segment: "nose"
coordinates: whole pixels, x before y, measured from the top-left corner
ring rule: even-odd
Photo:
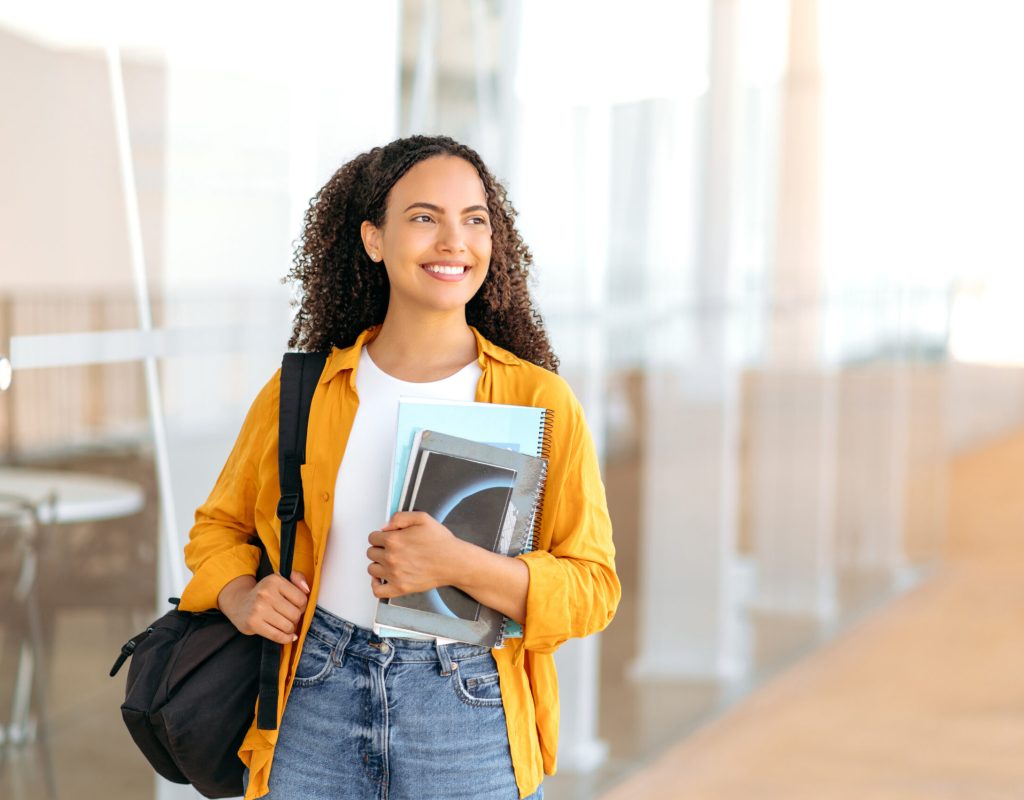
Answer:
[[[438,248],[445,252],[460,252],[466,249],[460,221],[456,219],[442,221],[438,227]]]

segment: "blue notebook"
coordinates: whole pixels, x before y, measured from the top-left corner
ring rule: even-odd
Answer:
[[[553,412],[549,409],[526,406],[409,397],[400,399],[396,440],[391,472],[386,520],[399,510],[402,491],[417,433],[423,430],[433,431],[515,451],[526,455],[549,458]],[[513,620],[506,619],[504,638],[522,637],[521,625]],[[535,544],[540,525],[539,512],[534,524],[534,535],[520,552],[530,551]],[[380,625],[379,634],[387,636],[404,636],[406,632]]]

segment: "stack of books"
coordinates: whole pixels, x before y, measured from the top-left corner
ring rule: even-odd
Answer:
[[[532,550],[538,538],[553,420],[551,410],[524,406],[402,398],[400,408],[387,517],[398,511],[425,511],[460,538],[503,555],[513,556]],[[482,604],[455,587],[448,586],[379,601],[375,629],[383,636],[430,635],[491,647],[502,647],[506,639],[522,636],[521,626],[501,613]]]

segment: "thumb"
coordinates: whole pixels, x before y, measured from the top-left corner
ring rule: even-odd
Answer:
[[[380,530],[400,530],[414,523],[416,518],[414,512],[402,511],[396,511],[389,519],[385,526]]]
[[[297,586],[308,595],[310,593],[310,589],[304,574],[298,571],[293,571],[291,574],[291,582]]]

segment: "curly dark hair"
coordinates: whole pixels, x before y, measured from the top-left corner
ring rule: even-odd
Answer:
[[[492,249],[489,271],[479,291],[466,305],[466,322],[477,328],[484,337],[525,360],[557,373],[559,361],[552,351],[541,316],[534,307],[527,287],[533,258],[515,226],[516,213],[505,191],[474,150],[448,137],[414,135],[369,150],[343,165],[311,201],[305,217],[303,234],[295,249],[294,265],[282,282],[296,282],[302,286],[289,347],[309,352],[349,347],[363,330],[384,320],[391,287],[385,270],[368,257],[361,238],[361,223],[366,219],[378,228],[384,225],[388,195],[394,184],[416,163],[435,156],[456,156],[473,165],[482,180],[491,219]]]

